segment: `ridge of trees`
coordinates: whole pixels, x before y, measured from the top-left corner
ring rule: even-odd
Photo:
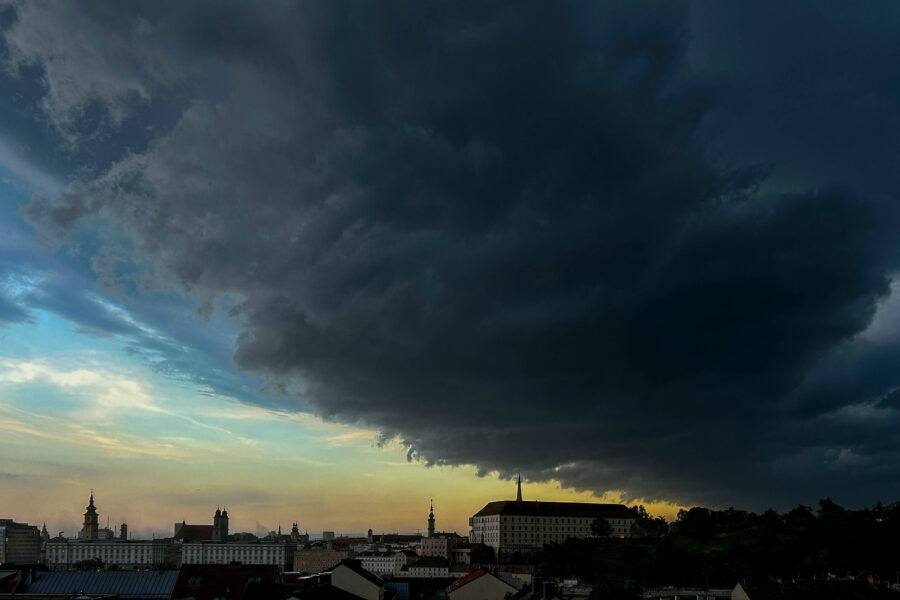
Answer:
[[[770,510],[760,513],[732,508],[721,510],[697,507],[680,511],[672,524],[659,517],[652,517],[640,506],[630,538],[591,537],[547,545],[537,558],[537,570],[543,577],[576,578],[592,583],[607,598],[632,598],[642,587],[669,586],[732,588],[739,581],[752,580],[758,583],[822,579],[829,576],[862,577],[891,581],[900,578],[900,502],[884,506],[879,502],[872,507],[859,510],[846,509],[829,498],[820,500],[816,509],[802,505],[783,513]]]

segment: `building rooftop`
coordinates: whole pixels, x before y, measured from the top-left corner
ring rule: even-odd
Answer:
[[[605,518],[636,518],[636,513],[633,509],[621,504],[524,501],[507,500],[490,502],[472,517],[480,517],[498,515],[526,516],[595,518],[601,516]]]
[[[301,600],[363,600],[362,597],[336,587],[330,584],[325,584],[310,589],[293,592],[293,596]]]
[[[280,581],[279,568],[274,565],[254,565],[235,562],[228,564],[182,565],[172,597],[177,598],[193,598],[197,600],[211,600],[215,598],[225,598],[229,600],[241,600],[243,593],[249,584],[254,583]]]
[[[448,588],[448,592],[451,592],[482,576],[487,574],[486,570],[481,568],[477,568],[464,577],[461,578],[453,582]]]
[[[440,531],[442,532],[437,532],[425,539],[443,538],[452,539],[466,539],[460,535],[455,532],[448,532]]]
[[[183,524],[178,529],[174,537],[176,540],[189,541],[195,541],[208,540],[212,539],[214,526],[212,525],[203,525]]]
[[[381,587],[384,582],[380,577],[362,568],[360,560],[350,559],[345,559],[327,571],[328,572],[332,572],[336,569],[342,566],[348,568],[363,577],[370,582]]]
[[[409,567],[411,568],[449,568],[450,564],[448,560],[442,557],[423,557]]]
[[[178,571],[91,571],[87,572],[38,572],[36,578],[18,593],[37,595],[71,594],[74,589],[89,595],[117,595],[121,598],[164,599],[171,598],[179,575]]]

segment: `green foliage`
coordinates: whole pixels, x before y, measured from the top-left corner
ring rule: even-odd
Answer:
[[[631,529],[631,536],[636,538],[651,537],[658,537],[666,535],[669,531],[669,526],[664,517],[651,517],[647,512],[643,505],[637,507],[638,516],[633,523]]]
[[[608,521],[602,516],[596,518],[591,525],[591,530],[593,535],[598,536],[609,536],[612,532],[612,528]]]
[[[871,509],[848,510],[825,498],[815,512],[807,506],[799,506],[783,514],[771,510],[761,514],[736,509],[714,510],[698,507],[680,512],[669,533],[647,534],[646,529],[665,521],[651,517],[639,509],[634,531],[642,530],[642,536],[624,539],[603,537],[576,539],[546,546],[537,559],[538,575],[549,578],[576,578],[594,585],[598,598],[626,598],[640,587],[658,585],[732,587],[739,581],[748,578],[761,582],[777,579],[811,579],[831,573],[843,575],[871,571],[886,579],[893,578],[900,563],[900,548],[895,543],[900,537],[900,504],[878,505]]]
[[[103,561],[98,558],[93,559],[89,559],[76,562],[72,565],[75,570],[84,571],[88,571],[103,570],[105,565]]]
[[[472,548],[470,560],[473,564],[488,564],[496,562],[495,553],[493,547],[483,544],[479,544]]]

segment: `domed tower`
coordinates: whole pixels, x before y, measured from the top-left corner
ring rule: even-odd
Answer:
[[[430,512],[428,518],[428,538],[433,537],[435,532],[435,518],[433,510],[433,501],[432,499],[431,504]]]
[[[88,540],[97,540],[99,527],[98,522],[98,514],[94,502],[93,491],[91,490],[90,500],[85,512],[84,517],[83,527],[81,531],[81,539]]]

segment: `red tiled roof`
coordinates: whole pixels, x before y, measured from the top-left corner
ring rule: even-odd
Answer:
[[[452,592],[482,576],[488,573],[487,571],[481,568],[478,568],[470,573],[464,577],[457,580],[450,584],[448,588],[448,592]]]
[[[599,517],[610,518],[636,518],[636,511],[622,504],[580,503],[560,502],[519,501],[495,501],[488,504],[473,516],[478,517],[498,515],[593,518]]]

